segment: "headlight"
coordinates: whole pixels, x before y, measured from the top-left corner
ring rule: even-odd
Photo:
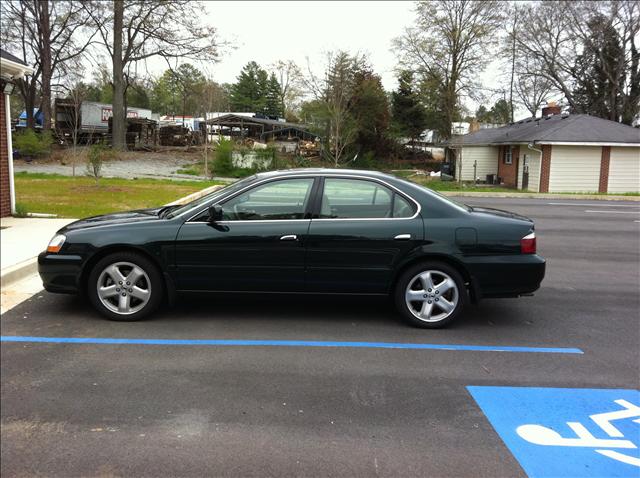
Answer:
[[[61,249],[66,239],[67,238],[63,235],[58,234],[53,237],[49,243],[48,247],[47,248],[47,252],[54,253],[58,253]]]

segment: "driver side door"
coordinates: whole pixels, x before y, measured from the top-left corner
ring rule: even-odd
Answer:
[[[176,243],[178,290],[280,292],[304,290],[304,272],[305,248],[310,222],[310,200],[313,196],[315,180],[309,177],[271,180],[241,192],[222,202],[223,219],[214,223],[209,222],[206,212],[184,224],[179,231]]]

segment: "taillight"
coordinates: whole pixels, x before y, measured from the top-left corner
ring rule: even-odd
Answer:
[[[522,254],[536,254],[536,241],[535,232],[533,232],[520,239],[521,251]]]

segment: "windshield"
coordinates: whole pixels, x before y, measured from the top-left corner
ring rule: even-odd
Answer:
[[[256,176],[254,175],[226,186],[200,198],[186,204],[170,211],[166,217],[169,218],[174,218],[185,212],[198,207],[224,194],[232,193],[241,189],[255,180]]]

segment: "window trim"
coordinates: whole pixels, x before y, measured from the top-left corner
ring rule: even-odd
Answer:
[[[507,165],[512,165],[513,163],[513,151],[511,146],[508,146],[508,147],[504,149],[503,156],[503,163]],[[507,159],[508,156],[508,161]]]
[[[259,219],[253,220],[249,219],[216,221],[220,224],[239,223],[274,222],[293,221],[308,221],[311,219],[315,196],[316,196],[319,182],[317,177],[306,175],[302,176],[272,178],[252,184],[214,203],[222,205],[250,190],[274,182],[293,179],[308,179],[312,181],[311,186],[306,196],[303,211],[304,218],[300,219]],[[207,207],[201,210],[197,213],[189,218],[185,223],[204,223],[198,219],[213,204],[208,204]]]
[[[223,221],[219,221],[220,224],[232,223],[236,224],[241,223],[260,223],[265,222],[320,221],[386,221],[411,220],[417,218],[421,212],[422,207],[418,201],[395,186],[383,180],[360,175],[348,175],[336,173],[321,173],[315,174],[302,173],[288,175],[281,177],[267,178],[256,182],[214,203],[209,203],[195,213],[190,215],[183,224],[207,224],[202,222],[193,220],[203,213],[212,205],[231,199],[249,189],[264,183],[285,179],[294,178],[309,178],[314,179],[315,199],[313,196],[314,191],[312,190],[309,205],[312,206],[310,219],[293,219],[259,220]],[[376,182],[386,186],[410,201],[416,206],[416,210],[413,216],[404,218],[332,218],[322,219],[313,217],[319,205],[324,187],[324,179],[330,177],[330,178],[353,179],[361,179]],[[188,211],[186,212],[177,217],[187,215]]]

